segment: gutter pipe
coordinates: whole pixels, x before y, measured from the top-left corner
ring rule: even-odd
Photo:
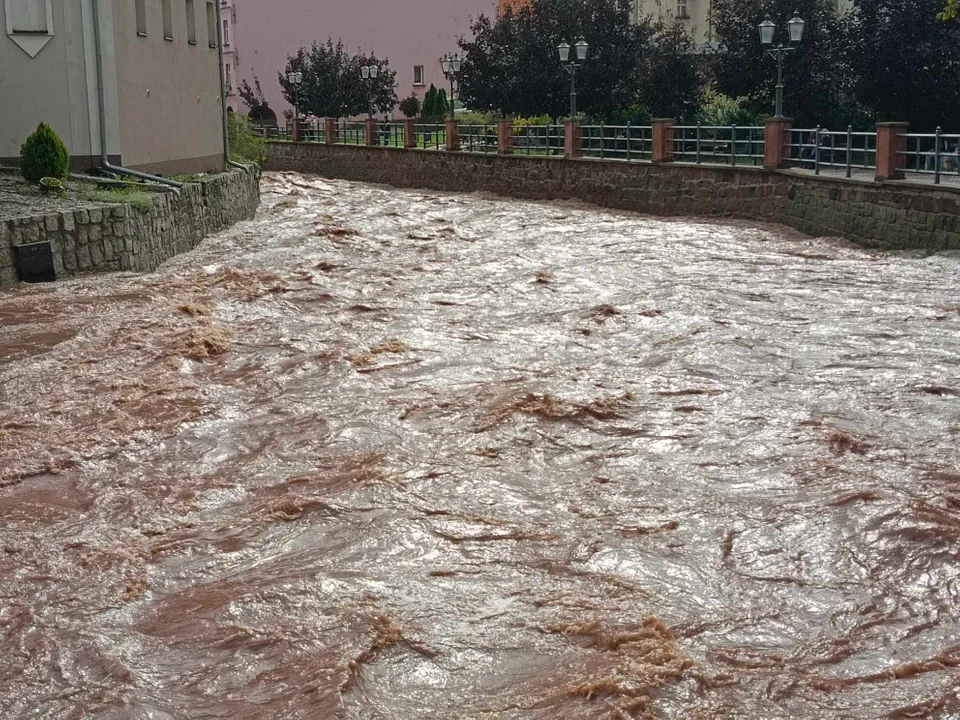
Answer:
[[[99,4],[99,0],[92,0],[94,35],[96,50],[96,58],[98,93],[98,102],[101,148],[101,167],[108,172],[130,176],[171,187],[177,195],[183,186],[181,183],[165,178],[113,165],[109,162],[104,81]]]

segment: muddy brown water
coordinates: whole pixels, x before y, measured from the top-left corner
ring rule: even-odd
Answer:
[[[768,227],[693,221],[666,221],[582,207],[397,190],[286,174],[266,175],[261,213],[147,276],[102,276],[0,291],[0,718],[241,718],[460,719],[959,717],[960,706],[960,261],[878,255]]]

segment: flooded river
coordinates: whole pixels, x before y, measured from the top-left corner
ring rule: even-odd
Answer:
[[[577,206],[398,190],[287,174],[266,175],[261,213],[147,276],[115,275],[0,290],[0,718],[410,719],[765,718],[957,718],[960,711],[960,260],[879,255],[771,227],[703,221],[661,220]]]

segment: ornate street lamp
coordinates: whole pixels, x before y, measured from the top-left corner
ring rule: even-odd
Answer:
[[[795,11],[793,18],[787,22],[789,40],[795,46],[785,46],[781,43],[777,47],[773,47],[776,25],[768,16],[759,26],[760,40],[768,55],[777,59],[778,69],[776,92],[775,117],[783,118],[783,60],[785,55],[796,52],[795,45],[801,42],[805,23]]]
[[[563,40],[558,47],[558,51],[561,63],[570,76],[571,80],[570,103],[570,113],[571,117],[575,117],[577,112],[576,105],[576,74],[582,63],[586,60],[588,52],[589,46],[581,37],[572,48],[575,52],[575,58],[571,59],[571,46]]]
[[[368,97],[368,111],[369,117],[373,118],[373,104],[374,82],[379,77],[379,66],[374,64],[361,67],[361,75],[364,81],[367,81]]]
[[[297,71],[295,72],[289,72],[287,76],[288,82],[293,89],[294,99],[294,108],[295,112],[294,117],[294,127],[296,128],[299,122],[299,92],[303,79],[302,72]]]
[[[455,118],[455,99],[454,95],[455,89],[455,85],[462,67],[463,57],[456,53],[452,55],[445,55],[440,61],[443,72],[445,76],[450,82],[450,105],[451,119]]]

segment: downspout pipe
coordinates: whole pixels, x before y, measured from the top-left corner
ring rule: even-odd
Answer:
[[[242,164],[234,162],[231,158],[229,144],[229,126],[227,105],[226,84],[224,65],[224,44],[221,0],[215,0],[217,24],[218,51],[219,65],[220,91],[223,138],[223,148],[226,165],[248,171],[248,167]]]
[[[130,176],[171,187],[178,194],[183,185],[178,182],[165,178],[113,165],[109,161],[105,94],[100,17],[100,0],[92,0],[92,4],[97,75],[99,120],[101,149],[101,168],[108,172]]]

